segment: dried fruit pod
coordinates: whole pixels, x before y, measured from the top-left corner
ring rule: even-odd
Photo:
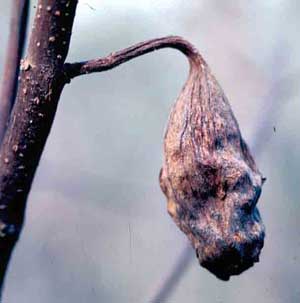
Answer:
[[[193,53],[189,54],[190,68],[188,79],[171,111],[164,139],[164,161],[160,176],[160,184],[168,202],[168,212],[181,230],[187,235],[196,251],[200,264],[212,272],[222,280],[228,280],[230,276],[239,274],[257,262],[264,240],[264,228],[256,204],[260,195],[263,179],[240,132],[239,127],[227,99],[203,58],[193,48]]]
[[[175,48],[186,55],[190,63],[190,71],[188,79],[172,110],[165,135],[164,146],[165,157],[160,176],[160,185],[168,200],[168,211],[181,230],[187,235],[195,249],[200,263],[221,279],[226,280],[232,275],[240,273],[251,266],[256,262],[263,244],[264,230],[256,204],[261,192],[263,179],[255,164],[246,144],[242,138],[237,122],[232,112],[229,104],[221,88],[211,73],[207,65],[198,52],[189,42],[179,36],[169,36],[145,41],[111,54],[104,58],[70,64],[65,64],[65,75],[67,79],[89,73],[106,71],[137,57],[162,48]]]

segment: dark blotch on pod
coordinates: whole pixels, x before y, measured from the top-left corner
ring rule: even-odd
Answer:
[[[160,184],[168,202],[168,212],[178,226],[187,236],[195,249],[198,258],[201,265],[223,280],[228,280],[230,276],[239,274],[250,267],[258,261],[260,252],[263,246],[265,231],[256,204],[261,192],[263,179],[246,144],[241,135],[238,124],[234,116],[229,103],[220,86],[215,79],[206,63],[198,53],[190,57],[190,73],[187,81],[171,111],[164,139],[164,161],[160,176]]]

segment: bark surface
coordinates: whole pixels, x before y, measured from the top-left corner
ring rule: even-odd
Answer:
[[[19,236],[23,224],[26,201],[32,182],[37,167],[52,124],[60,95],[65,83],[65,79],[62,68],[68,51],[77,1],[59,0],[40,0],[37,6],[33,28],[31,33],[30,42],[26,58],[22,62],[17,97],[3,141],[0,151],[0,272],[0,285],[2,285],[5,272],[12,250]]]

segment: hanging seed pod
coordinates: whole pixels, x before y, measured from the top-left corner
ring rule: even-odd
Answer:
[[[239,274],[257,262],[264,241],[264,228],[256,204],[260,195],[263,179],[242,137],[236,120],[227,99],[206,63],[194,49],[194,53],[189,55],[190,65],[190,72],[187,81],[171,111],[164,139],[164,161],[160,176],[160,184],[168,202],[167,207],[169,213],[177,225],[188,237],[196,251],[197,256],[201,265],[223,280],[228,280],[230,276]]]
[[[179,97],[174,105],[169,119],[164,142],[164,161],[160,176],[160,185],[168,200],[168,211],[180,229],[187,235],[196,251],[200,264],[212,272],[221,279],[228,280],[231,275],[239,274],[257,262],[264,238],[264,228],[256,204],[260,195],[263,179],[255,164],[246,144],[242,138],[237,122],[232,112],[229,104],[221,88],[211,73],[207,65],[198,52],[189,42],[179,36],[169,36],[145,41],[111,54],[105,58],[70,64],[65,64],[65,75],[68,80],[80,75],[96,72],[106,71],[137,57],[162,48],[175,48],[186,55],[190,63],[190,71],[188,79]]]

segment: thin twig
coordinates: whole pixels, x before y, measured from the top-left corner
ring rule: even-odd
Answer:
[[[174,265],[168,273],[164,281],[161,281],[161,285],[159,285],[158,290],[148,302],[151,303],[161,303],[166,302],[167,298],[171,295],[176,286],[182,278],[182,277],[187,270],[191,262],[195,256],[194,250],[192,248],[190,243],[186,243]]]
[[[9,118],[10,113],[14,103],[16,95],[18,79],[20,61],[24,48],[26,36],[28,20],[29,0],[14,0],[14,3],[12,5],[12,12],[10,24],[10,30],[4,69],[3,77],[1,86],[0,105],[0,142],[2,141],[7,125]]]

